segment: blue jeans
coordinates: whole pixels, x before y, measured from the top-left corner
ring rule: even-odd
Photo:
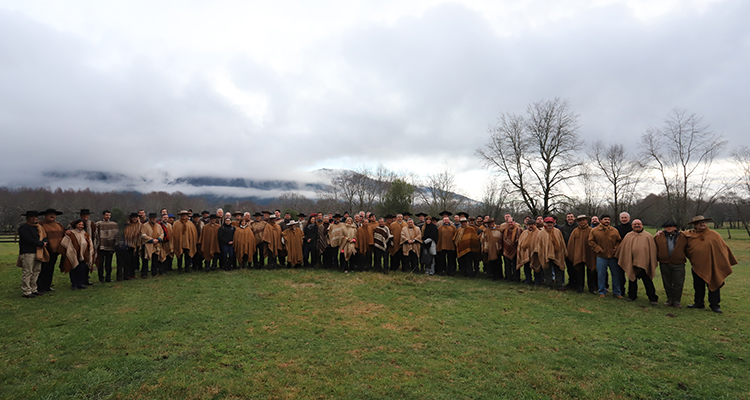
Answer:
[[[618,264],[617,258],[603,258],[597,257],[597,273],[599,290],[599,294],[603,295],[607,294],[606,284],[607,274],[607,266],[612,277],[612,287],[615,296],[622,296],[621,290],[622,286],[620,281],[621,269]]]
[[[233,245],[220,245],[221,255],[221,267],[227,270],[231,267],[234,267],[236,264],[234,258],[234,250]]]

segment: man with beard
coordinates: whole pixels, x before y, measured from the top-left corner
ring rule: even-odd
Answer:
[[[126,248],[124,255],[124,264],[122,269],[118,261],[118,281],[121,276],[123,280],[127,280],[134,279],[139,266],[139,256],[138,252],[141,245],[141,223],[137,213],[131,213],[129,217],[129,222],[124,231],[124,237]]]
[[[569,274],[574,276],[572,287],[576,289],[578,293],[583,293],[585,284],[584,279],[588,273],[588,289],[591,294],[596,293],[598,284],[596,274],[596,256],[588,243],[588,238],[592,229],[588,224],[588,218],[584,215],[579,215],[576,219],[578,226],[571,233],[567,245],[567,259],[571,264]]]
[[[115,242],[119,231],[119,227],[117,223],[111,220],[111,213],[108,209],[102,212],[103,219],[94,224],[94,234],[93,241],[97,256],[96,258],[98,267],[98,277],[100,283],[111,282],[112,262],[115,250]]]
[[[642,279],[650,302],[654,306],[658,304],[658,300],[652,280],[654,278],[657,262],[657,255],[656,246],[652,235],[643,230],[642,222],[638,219],[632,220],[632,231],[626,234],[617,249],[615,256],[618,260],[618,263],[625,273],[629,280],[628,297],[627,301],[635,301],[637,297],[637,279]]]
[[[513,221],[512,217],[508,214],[506,214],[505,221],[501,226],[500,228],[502,239],[502,249],[505,274],[505,280],[512,282],[520,282],[520,274],[517,268],[517,254],[519,238],[522,230],[520,226]],[[505,225],[504,229],[502,225]]]
[[[254,253],[256,248],[255,236],[250,225],[251,216],[249,212],[246,212],[235,230],[233,244],[236,261],[241,269],[248,268],[248,264],[252,262]]]
[[[483,258],[487,260],[485,266],[489,276],[494,280],[503,279],[501,256],[503,255],[502,242],[503,233],[495,223],[495,220],[491,218],[486,229],[481,233],[482,251],[484,254]]]
[[[526,228],[521,234],[518,241],[517,264],[517,269],[524,267],[525,283],[530,285],[534,284],[539,285],[543,284],[542,273],[542,267],[547,258],[546,251],[547,235],[544,231],[537,228],[536,221],[530,217],[525,217]],[[535,275],[532,278],[532,269]]]
[[[198,243],[200,246],[203,257],[206,263],[205,268],[207,272],[216,271],[221,252],[218,239],[218,231],[220,227],[218,214],[209,216],[209,224],[205,225],[201,231]]]
[[[665,229],[661,234],[657,234],[654,239],[657,249],[657,260],[660,264],[661,277],[667,298],[666,306],[673,306],[677,308],[681,308],[681,300],[685,277],[685,264],[687,260],[685,253],[687,242],[687,238],[684,234],[677,230],[677,224],[673,221],[667,221],[661,226]]]
[[[419,228],[415,226],[413,220],[409,219],[406,227],[401,230],[400,243],[403,256],[402,260],[402,271],[411,273],[416,271],[419,267],[419,259],[418,259],[421,249],[422,236]]]
[[[720,288],[724,286],[725,279],[733,272],[731,266],[736,265],[737,261],[729,248],[718,233],[708,228],[706,223],[712,220],[699,215],[693,218],[689,223],[693,225],[694,229],[684,233],[687,238],[686,255],[691,263],[695,295],[693,304],[687,307],[695,310],[704,308],[705,290],[708,286],[708,299],[711,310],[716,313],[722,313],[720,306]]]
[[[180,219],[175,222],[172,228],[172,236],[170,240],[172,249],[177,260],[177,269],[179,274],[183,273],[183,258],[184,260],[184,271],[189,273],[192,266],[192,262],[193,258],[197,252],[197,247],[198,235],[196,227],[189,219],[190,215],[187,210],[181,210],[178,214]]]
[[[476,271],[473,270],[475,255],[481,251],[479,238],[474,227],[468,225],[468,219],[462,216],[459,220],[461,227],[456,232],[453,240],[456,247],[459,266],[465,277],[472,277],[476,276]]]
[[[373,230],[374,252],[374,268],[379,271],[387,274],[389,270],[389,242],[392,242],[393,238],[391,234],[390,229],[386,226],[384,218],[380,218],[378,221],[378,226]]]
[[[156,213],[148,213],[148,223],[141,225],[141,242],[143,245],[143,261],[141,271],[141,278],[148,278],[148,263],[151,262],[151,270],[152,276],[156,276],[160,274],[162,270],[161,265],[166,258],[166,253],[162,246],[165,234],[162,224],[157,223],[157,217]]]
[[[401,237],[401,233],[402,229],[406,227],[407,224],[404,220],[403,214],[397,214],[396,219],[389,228],[394,238],[394,245],[390,251],[391,256],[390,265],[391,270],[397,270],[402,264],[403,252],[400,243]]]
[[[610,226],[611,217],[605,214],[600,217],[600,225],[592,230],[589,235],[588,241],[589,245],[593,250],[597,257],[597,272],[599,291],[600,297],[605,297],[607,293],[606,282],[608,267],[612,277],[612,286],[615,297],[622,298],[622,284],[620,280],[621,271],[614,253],[621,241],[618,230]]]
[[[282,237],[282,241],[286,250],[288,263],[288,267],[298,268],[302,266],[303,262],[303,246],[304,236],[303,232],[299,227],[299,223],[296,221],[290,221],[287,225],[287,229],[281,232]]]
[[[276,214],[270,214],[268,222],[263,233],[263,240],[265,244],[265,253],[268,259],[268,264],[270,269],[275,269],[279,267],[276,259],[280,259],[279,254],[282,248],[281,235],[282,231],[280,226],[276,222]]]
[[[567,253],[563,236],[560,230],[555,227],[555,219],[547,216],[544,220],[545,225],[544,230],[547,235],[547,259],[543,266],[544,271],[548,287],[550,289],[564,290],[564,277],[565,261]]]
[[[438,240],[436,248],[437,253],[436,268],[438,275],[447,274],[451,276],[455,274],[456,268],[456,249],[453,241],[456,231],[455,227],[450,220],[451,213],[447,211],[442,211],[440,214],[443,218],[441,223],[438,227]]]
[[[253,259],[254,268],[258,269],[262,269],[264,265],[265,258],[264,251],[264,246],[263,235],[267,222],[262,220],[263,214],[259,212],[255,212],[257,213],[253,214],[254,220],[250,225],[254,235],[255,236],[256,248]]]
[[[39,224],[45,231],[48,242],[47,248],[49,253],[49,260],[41,263],[41,269],[36,282],[37,286],[36,292],[43,294],[53,290],[51,286],[54,274],[54,268],[59,256],[59,245],[65,233],[65,228],[56,220],[57,216],[63,213],[51,208],[39,214],[44,215],[44,220]]]

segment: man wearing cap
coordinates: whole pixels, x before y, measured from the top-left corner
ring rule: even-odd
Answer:
[[[546,217],[544,220],[545,227],[543,228],[548,240],[546,240],[546,259],[543,265],[547,286],[551,289],[564,290],[564,278],[565,260],[567,255],[567,251],[563,236],[560,230],[555,227],[557,221],[552,217]]]
[[[471,277],[475,276],[477,271],[474,270],[474,261],[476,254],[480,253],[481,249],[480,241],[475,228],[472,226],[468,225],[468,219],[463,216],[459,220],[461,227],[456,232],[453,240],[456,247],[459,266],[465,277]]]
[[[151,271],[153,277],[159,275],[162,269],[161,264],[167,258],[162,246],[165,234],[164,230],[161,224],[157,223],[157,213],[148,213],[148,222],[141,225],[141,242],[143,245],[143,260],[141,270],[141,278],[147,278],[149,269],[148,265],[151,261]]]
[[[612,277],[612,287],[615,297],[619,298],[623,298],[622,291],[623,284],[620,282],[621,270],[618,264],[615,255],[616,250],[621,241],[618,231],[610,225],[611,217],[605,214],[600,217],[600,225],[592,229],[589,235],[588,241],[589,245],[593,250],[597,257],[597,274],[600,298],[607,294],[606,282],[608,271],[608,267]]]
[[[402,261],[403,255],[402,248],[400,243],[401,237],[401,233],[402,229],[408,225],[404,220],[404,214],[396,214],[396,220],[391,224],[389,228],[394,238],[394,246],[390,250],[391,257],[390,262],[390,266],[391,270],[397,270],[402,265]]]
[[[303,263],[303,249],[304,233],[299,227],[299,223],[296,221],[291,221],[287,223],[287,229],[281,232],[282,240],[287,256],[288,267],[299,268]]]
[[[687,237],[677,229],[677,224],[670,220],[663,224],[664,231],[654,237],[657,250],[657,260],[660,265],[661,277],[667,298],[665,306],[673,306],[677,308],[681,308],[681,299],[684,285],[685,275],[685,264],[687,260],[685,252],[687,244]]]
[[[190,213],[186,210],[182,210],[178,213],[179,219],[174,224],[172,228],[172,236],[170,240],[172,249],[177,262],[177,270],[180,275],[183,271],[183,259],[184,261],[184,272],[190,272],[193,258],[197,252],[198,233],[196,228],[190,219]]]
[[[141,245],[141,223],[137,213],[131,213],[129,217],[129,222],[124,231],[124,237],[126,248],[123,266],[121,267],[118,259],[117,274],[118,281],[121,278],[125,280],[129,280],[135,278],[135,274],[138,268],[139,258],[138,251]]]
[[[447,274],[451,276],[455,274],[456,268],[456,252],[455,245],[452,238],[455,236],[456,228],[451,222],[449,217],[453,214],[448,211],[443,211],[439,214],[442,218],[442,220],[438,227],[438,241],[436,247],[437,254],[436,265],[436,272],[440,275]]]
[[[112,261],[115,249],[115,242],[119,231],[119,227],[117,223],[111,220],[111,212],[105,209],[102,214],[102,220],[95,223],[93,231],[94,232],[93,241],[96,254],[96,262],[98,266],[98,275],[100,283],[111,282]]]
[[[281,227],[276,222],[276,214],[269,214],[268,224],[266,226],[262,237],[265,244],[265,253],[268,259],[269,268],[274,269],[278,267],[277,256],[280,260],[279,253],[282,247],[281,238]]]
[[[695,293],[694,302],[687,308],[698,309],[704,309],[705,291],[708,286],[708,298],[710,309],[716,313],[721,313],[720,304],[720,288],[724,285],[726,277],[733,272],[731,267],[738,263],[732,252],[718,233],[708,228],[707,223],[712,220],[699,215],[695,217],[689,222],[695,228],[684,233],[687,238],[686,255],[691,263],[694,289]]]
[[[37,281],[37,293],[42,294],[52,290],[52,282],[54,274],[54,269],[58,259],[60,250],[59,245],[65,233],[65,228],[56,220],[57,216],[63,213],[51,208],[43,212],[44,219],[40,224],[45,231],[48,242],[48,246],[49,260],[41,263],[41,269]]]
[[[579,293],[584,292],[586,274],[588,274],[588,290],[592,293],[596,293],[598,286],[596,275],[596,256],[592,249],[588,243],[588,238],[592,229],[588,224],[588,217],[585,215],[579,215],[576,219],[578,226],[570,233],[567,245],[567,260],[572,265],[569,269],[569,276],[574,276],[571,279],[571,286]]]
[[[520,273],[517,267],[517,255],[518,243],[522,230],[520,226],[513,221],[512,217],[508,214],[506,214],[505,221],[499,228],[501,233],[502,241],[501,245],[504,269],[505,273],[505,280],[512,282],[520,282]]]
[[[494,218],[489,218],[487,227],[480,236],[482,244],[482,251],[484,254],[483,258],[487,260],[485,266],[487,274],[494,280],[503,279],[502,265],[503,247],[502,249],[503,237],[502,232],[496,224]]]
[[[629,280],[628,293],[628,301],[635,301],[637,298],[637,292],[638,288],[637,279],[642,279],[644,284],[645,289],[651,305],[658,305],[658,300],[652,280],[654,277],[657,264],[657,252],[653,237],[651,234],[643,230],[643,225],[640,219],[636,219],[632,221],[632,231],[626,234],[617,249],[615,256],[618,260],[618,265],[624,270],[625,274]]]
[[[255,236],[250,224],[251,216],[249,212],[245,212],[240,223],[236,228],[233,242],[234,248],[234,253],[238,264],[241,269],[247,268],[252,261],[256,247]]]
[[[23,297],[28,298],[32,298],[42,294],[37,292],[37,281],[41,270],[42,262],[49,262],[48,242],[45,231],[38,222],[38,211],[28,211],[21,216],[26,217],[26,222],[18,228],[19,246],[19,254],[17,262],[17,266],[22,267],[22,287]]]
[[[221,252],[218,240],[218,231],[220,227],[218,215],[213,214],[209,216],[209,224],[205,225],[201,231],[198,242],[202,255],[205,260],[205,272],[216,271]]]
[[[263,236],[267,222],[263,220],[263,213],[257,212],[253,214],[254,220],[250,225],[251,228],[255,237],[256,249],[253,258],[253,264],[254,268],[258,269],[262,269],[265,263],[264,245]]]

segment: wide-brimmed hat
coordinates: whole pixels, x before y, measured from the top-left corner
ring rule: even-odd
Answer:
[[[21,216],[28,217],[35,217],[39,215],[39,212],[37,211],[33,211],[29,210],[22,214],[20,214]]]
[[[262,213],[258,212],[255,213],[251,216],[255,217],[262,216]]]
[[[461,217],[459,220],[459,222],[468,222],[467,218],[465,217]]]
[[[278,218],[274,215],[276,214],[270,214],[269,217],[269,219],[276,219]]]
[[[469,216],[469,214],[465,212],[457,212],[456,214],[464,218],[468,218]]]
[[[214,214],[210,214],[209,217],[209,219],[216,219],[221,218],[218,215]]]
[[[235,211],[231,214],[234,215],[242,215],[245,214],[241,211]]]
[[[584,214],[580,215],[579,214],[576,218],[576,220],[581,220],[583,219],[588,220],[588,217]]]
[[[200,218],[201,216],[201,214],[197,213],[193,213],[191,217],[192,218]]]
[[[444,216],[450,216],[454,215],[450,212],[446,210],[442,211],[437,215]]]
[[[303,213],[300,213],[299,212],[298,217],[307,217],[307,215]]]
[[[333,215],[333,218],[342,218],[343,216],[341,214],[337,213]]]
[[[677,223],[672,220],[668,220],[662,224],[662,227],[666,228],[667,227],[677,227]]]
[[[179,215],[184,215],[182,214],[190,215],[190,213],[186,210],[182,210],[176,214]]]
[[[61,211],[59,211],[53,208],[48,208],[47,210],[38,212],[40,215],[44,215],[51,214],[61,215],[64,213]]]
[[[136,218],[138,217],[138,213],[134,212],[132,212],[131,214],[130,212],[129,218]]]
[[[88,209],[81,209],[80,211],[80,215],[90,215],[90,210]]]
[[[415,216],[425,216],[425,217],[429,215],[423,212],[418,212],[420,213],[415,214]]]
[[[706,218],[702,215],[698,215],[698,216],[693,217],[691,221],[689,222],[688,223],[693,225],[700,222],[708,222],[713,220],[710,218]]]
[[[155,218],[157,217],[157,213],[153,212],[149,212],[151,213],[148,213],[148,218]]]

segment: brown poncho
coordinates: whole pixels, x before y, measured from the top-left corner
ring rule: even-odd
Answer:
[[[328,234],[328,230],[330,223],[326,223],[318,222],[318,238],[316,246],[319,254],[323,254],[324,251],[330,246],[330,242]]]
[[[52,252],[59,253],[63,250],[58,248],[65,233],[65,229],[60,223],[56,221],[50,223],[43,221],[38,224],[43,227],[46,233],[48,241],[48,249]]]
[[[340,247],[341,242],[343,239],[343,231],[342,231],[344,224],[342,223],[334,223],[329,226],[328,230],[329,240],[330,246],[336,248]]]
[[[191,258],[196,254],[198,237],[197,230],[194,224],[189,220],[185,223],[178,219],[174,224],[172,230],[172,235],[170,240],[175,257],[180,257],[183,253],[184,249],[188,249],[188,254]]]
[[[399,221],[394,221],[389,228],[393,236],[395,241],[400,241],[401,235],[401,230],[407,226],[407,224],[405,221],[397,222]],[[400,249],[401,251],[401,246],[394,246],[390,250],[390,255],[395,255]]]
[[[582,263],[591,271],[596,270],[596,256],[588,242],[588,238],[592,229],[589,225],[583,228],[579,226],[572,231],[567,246],[567,257],[573,264],[574,268],[580,270]]]
[[[220,253],[220,249],[218,241],[218,234],[219,224],[213,222],[204,226],[201,232],[199,243],[201,246],[201,251],[205,260],[209,261],[213,260],[215,254]]]
[[[250,226],[254,234],[256,243],[263,243],[263,234],[265,230],[265,226],[267,225],[267,221],[254,221],[250,223]]]
[[[618,264],[625,272],[630,281],[635,281],[637,274],[634,267],[644,269],[650,278],[654,279],[657,262],[657,251],[653,236],[649,232],[643,231],[639,233],[632,231],[625,235],[617,249],[615,256],[618,260]]]
[[[535,272],[540,272],[547,259],[546,251],[547,247],[546,244],[548,240],[546,232],[540,230],[533,225],[530,229],[524,230],[519,237],[517,257],[517,264],[516,268],[519,269],[529,262],[531,267]]]
[[[364,254],[369,251],[369,244],[371,240],[371,232],[368,224],[363,224],[357,228],[357,240],[356,244],[357,252]]]
[[[247,255],[249,260],[251,260],[256,250],[256,246],[255,235],[250,225],[240,225],[236,227],[233,239],[233,247],[237,261],[242,261],[244,256]]]
[[[462,227],[457,230],[453,239],[455,245],[457,250],[457,257],[461,257],[471,252],[475,252],[479,253],[481,250],[479,238],[475,229],[472,225],[466,227]]]
[[[296,224],[290,226],[290,227],[281,233],[281,234],[284,239],[284,245],[287,252],[287,261],[293,265],[303,264],[303,245],[304,235],[302,230]]]
[[[691,230],[684,233],[688,240],[686,250],[686,254],[691,263],[693,271],[702,279],[707,283],[710,291],[715,291],[724,285],[726,277],[733,272],[731,266],[737,264],[737,261],[730,249],[717,232],[706,228],[701,234],[695,230]]]
[[[140,221],[136,221],[135,223],[130,223],[125,227],[124,232],[124,237],[126,245],[131,248],[136,249],[141,245],[141,225],[142,225]]]
[[[489,227],[484,230],[482,234],[482,251],[487,254],[488,260],[492,261],[497,259],[503,254],[502,247],[502,231],[496,226],[494,227]]]
[[[152,239],[164,239],[164,232],[162,227],[157,223],[152,224],[148,222],[141,225],[141,238],[144,248],[144,256],[149,259],[151,258],[154,253],[159,254],[159,260],[162,261],[166,260],[167,253],[162,249],[161,242],[157,243],[150,243]]]
[[[270,257],[274,257],[278,256],[278,252],[282,250],[281,235],[281,226],[277,224],[272,223],[268,223],[265,228],[263,235],[263,241],[267,244],[266,249],[266,256]]]
[[[500,229],[502,233],[502,241],[503,255],[510,259],[516,258],[517,254],[519,237],[523,230],[518,225],[514,223],[511,226],[504,222],[505,228],[501,225]]]
[[[414,251],[414,252],[418,257],[420,255],[422,238],[420,228],[416,226],[410,228],[407,226],[402,229],[400,235],[400,243],[402,251],[404,255],[408,256],[410,251]],[[413,243],[409,243],[409,240],[413,240]]]
[[[94,258],[94,247],[90,236],[84,231],[79,231],[74,229],[65,234],[60,244],[60,249],[64,251],[63,261],[60,265],[60,270],[65,273],[69,272],[83,261],[89,268],[89,270],[93,270]]]
[[[356,250],[356,241],[357,227],[352,223],[338,224],[342,225],[340,229],[342,235],[339,244],[339,252],[344,254],[347,261],[355,254]]]
[[[436,246],[436,251],[438,252],[446,250],[449,251],[455,251],[456,249],[453,239],[456,233],[456,228],[451,224],[445,225],[441,222],[438,226],[438,240]]]
[[[378,226],[373,230],[374,246],[379,249],[383,251],[388,251],[388,245],[389,241],[392,237],[389,228],[386,226],[380,227]]]
[[[543,266],[544,269],[549,268],[549,262],[552,261],[562,270],[566,268],[565,260],[567,253],[567,251],[563,236],[561,231],[555,227],[549,228],[544,227],[543,230],[547,235],[546,252],[547,256]]]

